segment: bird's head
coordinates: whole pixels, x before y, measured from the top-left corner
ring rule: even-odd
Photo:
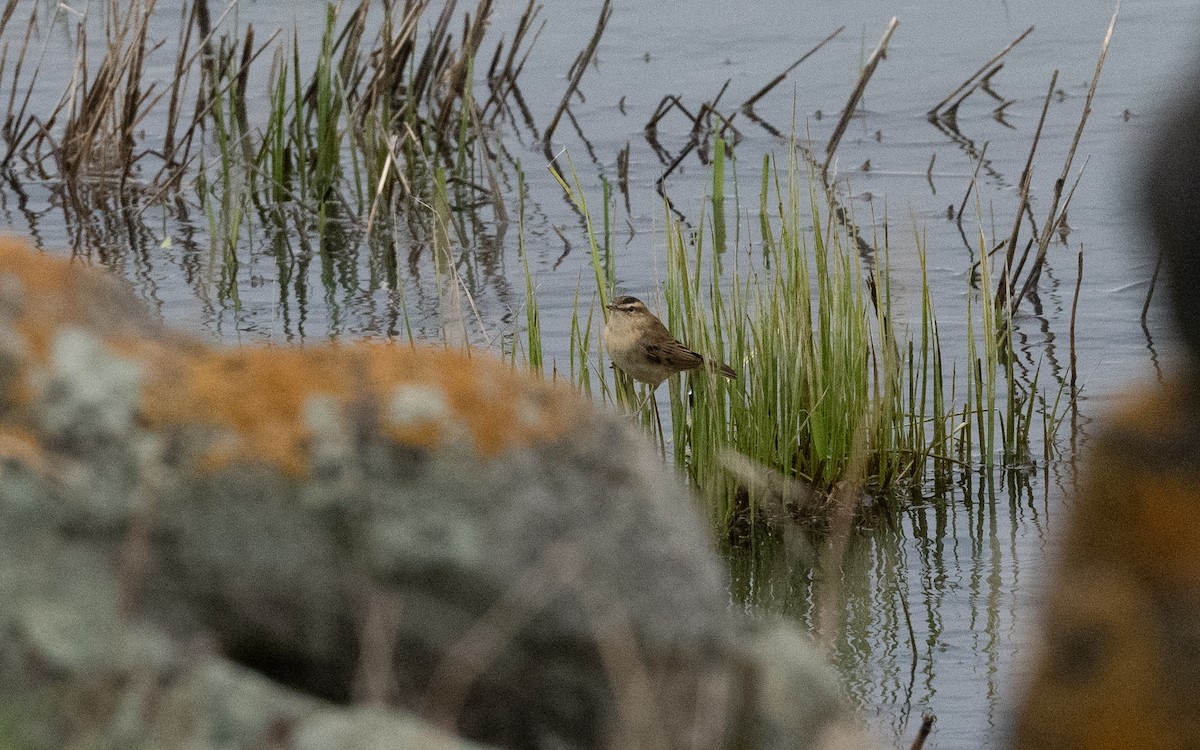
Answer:
[[[640,318],[652,315],[644,303],[640,300],[634,297],[626,295],[617,298],[611,303],[607,305],[608,309],[619,315],[627,316],[631,318]]]

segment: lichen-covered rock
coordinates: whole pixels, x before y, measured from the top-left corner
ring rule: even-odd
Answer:
[[[802,640],[784,630],[749,631],[730,613],[720,570],[685,489],[630,428],[567,391],[519,374],[487,356],[386,344],[219,350],[161,328],[123,287],[104,275],[34,254],[12,241],[0,243],[0,737],[12,733],[17,747],[52,748],[79,741],[90,747],[460,747],[465,738],[507,747],[810,747],[842,718],[833,678]]]
[[[1197,404],[1186,383],[1176,382],[1161,391],[1143,393],[1112,418],[1091,444],[1089,464],[1065,539],[1055,586],[1042,613],[1043,643],[1015,730],[1014,748],[1200,748],[1200,434]]]

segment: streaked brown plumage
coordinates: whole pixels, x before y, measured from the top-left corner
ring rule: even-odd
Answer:
[[[665,379],[679,372],[695,369],[705,365],[729,379],[737,379],[736,373],[729,365],[710,360],[686,347],[674,338],[658,318],[651,313],[644,303],[632,296],[621,296],[607,306],[611,312],[604,330],[604,344],[614,364],[635,380],[646,383],[655,388]]]

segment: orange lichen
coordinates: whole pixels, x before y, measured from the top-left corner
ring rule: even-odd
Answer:
[[[68,260],[38,253],[16,238],[0,236],[0,280],[15,278],[19,283],[19,289],[10,290],[0,286],[0,293],[13,292],[20,295],[20,317],[12,322],[16,332],[24,339],[33,355],[44,358],[48,350],[53,333],[60,324],[84,322],[77,319],[80,309],[93,291],[94,280],[87,276],[94,272],[86,267],[75,266]]]
[[[16,238],[0,236],[0,272],[14,274],[23,284],[30,293],[55,293],[67,290],[75,283],[79,269],[73,269],[70,264],[62,260],[41,256],[33,251],[22,241]]]
[[[288,472],[303,472],[307,465],[307,448],[311,435],[303,410],[312,397],[327,396],[344,407],[349,418],[367,418],[394,441],[431,449],[443,441],[447,425],[462,425],[479,454],[490,457],[510,448],[551,438],[569,429],[579,408],[573,395],[520,376],[498,361],[445,350],[364,343],[350,346],[330,345],[303,349],[270,347],[210,351],[166,358],[161,350],[148,360],[155,364],[143,386],[142,415],[151,426],[209,424],[229,429],[242,439],[246,456],[273,462]],[[413,386],[436,388],[444,397],[447,412],[400,424],[389,420],[389,403],[398,389]],[[521,413],[522,405],[536,405],[531,418]],[[222,456],[232,459],[228,444],[218,448]]]
[[[366,419],[381,435],[404,444],[432,448],[459,434],[469,437],[473,449],[485,457],[564,434],[578,421],[584,407],[577,395],[517,373],[495,358],[442,349],[381,343],[335,344],[298,348],[271,346],[235,349],[215,348],[165,332],[157,337],[111,336],[104,342],[114,354],[139,363],[142,373],[139,418],[151,430],[195,425],[215,427],[211,449],[192,460],[197,469],[216,469],[238,460],[270,463],[291,474],[303,474],[308,468],[308,447],[313,436],[304,411],[310,399],[325,396],[342,406],[349,421]],[[73,269],[68,262],[29,251],[20,243],[0,238],[0,274],[14,274],[22,283],[27,305],[16,325],[34,359],[44,361],[58,326],[68,323],[87,325],[73,318],[78,296],[99,288],[86,269]],[[417,409],[413,419],[393,420],[390,408],[399,389],[417,387],[413,397],[437,389],[439,410]]]
[[[23,428],[5,425],[0,427],[0,459],[14,459],[27,466],[43,472],[48,471],[49,465],[34,432]]]

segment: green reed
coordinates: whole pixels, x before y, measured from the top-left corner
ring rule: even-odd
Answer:
[[[724,214],[729,147],[718,138],[715,142],[710,198],[695,227],[688,227],[666,211],[666,271],[659,313],[673,333],[690,347],[729,364],[740,374],[733,382],[700,369],[668,381],[669,420],[665,427],[652,398],[638,397],[631,382],[618,370],[608,391],[607,360],[597,335],[602,323],[591,306],[583,323],[578,295],[572,324],[571,379],[587,392],[637,416],[663,445],[668,436],[674,459],[711,500],[715,523],[727,528],[764,503],[777,502],[728,467],[731,451],[815,490],[818,499],[848,475],[857,440],[866,442],[866,490],[882,498],[899,498],[927,484],[945,489],[961,472],[1019,466],[1029,462],[1032,426],[1041,422],[1041,439],[1052,444],[1063,390],[1052,402],[1038,392],[1038,371],[1026,383],[1015,365],[1010,327],[1000,325],[989,263],[983,263],[979,287],[967,295],[964,320],[965,362],[947,363],[928,277],[923,235],[912,233],[920,268],[918,316],[902,330],[897,329],[886,231],[872,254],[864,255],[818,180],[794,154],[782,167],[767,157],[763,162],[759,197],[758,238],[744,250],[728,247],[727,230],[740,224]],[[579,182],[553,173],[587,223],[598,309],[617,293],[612,257],[602,253]],[[597,392],[592,383],[597,375],[604,386]]]

